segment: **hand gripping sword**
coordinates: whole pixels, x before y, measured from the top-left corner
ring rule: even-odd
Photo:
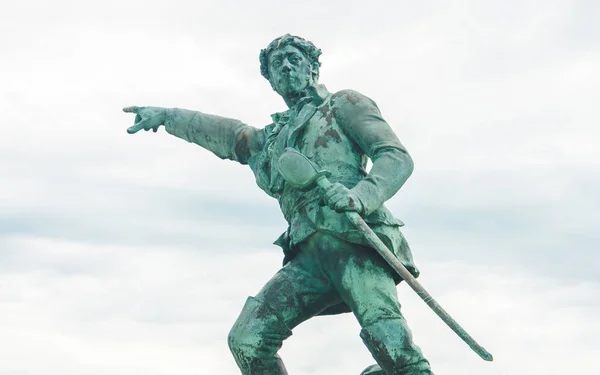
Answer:
[[[402,278],[449,327],[474,351],[483,359],[487,361],[493,361],[493,356],[473,339],[435,300],[392,253],[357,212],[347,212],[345,213],[356,228],[362,232],[366,239],[373,247]],[[293,148],[287,148],[278,160],[278,169],[283,177],[293,188],[306,189],[312,188],[315,184],[326,190],[332,183],[327,178],[328,172],[318,170],[310,160]]]

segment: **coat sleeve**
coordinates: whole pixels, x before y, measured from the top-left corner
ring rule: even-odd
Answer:
[[[232,160],[247,165],[249,157],[261,150],[265,141],[265,131],[247,125],[238,120],[199,112],[176,108],[167,109],[167,119],[165,123],[165,128],[168,133],[177,137],[198,145],[210,151],[220,158]]]
[[[350,139],[356,143],[363,153],[369,157],[373,164],[371,169],[367,176],[352,189],[363,205],[363,214],[366,216],[378,209],[382,204],[396,194],[411,174],[413,170],[413,161],[407,151],[389,125],[383,118],[375,102],[360,93],[350,90],[345,90],[335,94],[333,98],[336,109],[336,118],[340,127],[344,130]]]

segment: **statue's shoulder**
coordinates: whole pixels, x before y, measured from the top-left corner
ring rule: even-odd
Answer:
[[[358,101],[366,99],[368,99],[365,95],[355,90],[351,89],[343,89],[332,94],[332,99],[338,99],[342,98],[346,99],[350,101]]]
[[[375,105],[374,101],[365,95],[355,90],[349,89],[345,89],[336,92],[332,95],[331,100],[331,104],[336,107],[341,108],[352,106],[356,106]]]
[[[335,111],[337,119],[347,119],[360,115],[372,113],[380,113],[377,104],[369,97],[355,90],[347,89],[336,92],[332,95],[330,103],[331,106]]]

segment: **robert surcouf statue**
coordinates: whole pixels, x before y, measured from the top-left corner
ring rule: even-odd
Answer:
[[[269,195],[277,199],[289,227],[275,242],[284,251],[284,265],[254,297],[249,297],[228,338],[229,347],[243,375],[277,375],[288,374],[277,352],[296,326],[314,316],[353,312],[362,328],[360,336],[378,364],[365,369],[362,374],[431,375],[430,365],[412,339],[410,331],[400,309],[395,285],[402,280],[370,246],[343,213],[350,210],[360,213],[373,230],[414,277],[418,276],[409,247],[399,229],[404,224],[394,217],[383,204],[399,190],[414,170],[412,159],[382,116],[375,102],[356,91],[344,90],[332,94],[318,82],[321,50],[305,39],[287,34],[270,43],[260,54],[260,71],[290,109],[271,115],[273,123],[260,130],[236,120],[178,108],[128,107],[123,111],[136,113],[135,124],[127,130],[132,134],[144,129],[156,131],[163,124],[168,133],[209,150],[221,158],[249,165],[255,175],[258,186]],[[324,192],[316,188],[306,191],[299,190],[286,183],[276,166],[278,158],[287,146],[295,148],[321,168],[330,172],[331,187]],[[367,157],[373,162],[370,172],[366,172]]]

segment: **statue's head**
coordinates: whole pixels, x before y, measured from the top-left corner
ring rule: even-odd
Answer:
[[[274,40],[264,49],[260,53],[260,64],[261,74],[270,82],[273,89],[281,95],[284,99],[298,95],[304,91],[308,85],[309,86],[317,82],[319,77],[319,69],[320,65],[319,58],[322,52],[311,42],[297,36],[286,34]]]

